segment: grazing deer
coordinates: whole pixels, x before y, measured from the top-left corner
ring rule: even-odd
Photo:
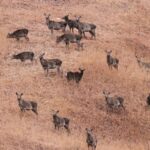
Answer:
[[[107,106],[113,110],[114,109],[123,108],[125,111],[124,103],[124,99],[122,97],[118,96],[110,97],[109,94],[110,96],[110,92],[103,91],[103,95],[104,94]]]
[[[40,62],[45,72],[46,71],[47,71],[47,75],[48,75],[49,69],[57,69],[57,72],[60,73],[60,68],[62,64],[62,61],[59,59],[45,59],[42,57],[46,54],[44,52],[43,54],[39,56]]]
[[[150,106],[150,92],[147,98],[147,102],[146,100],[148,106]]]
[[[29,29],[19,29],[11,33],[8,33],[7,38],[15,38],[19,41],[21,37],[24,37],[28,42],[29,40],[28,36],[27,36],[29,31],[27,30]]]
[[[23,93],[19,94],[16,92],[18,103],[21,111],[24,112],[27,110],[31,110],[37,115],[38,115],[37,108],[37,103],[33,101],[27,101],[23,99],[22,98]]]
[[[68,33],[66,33],[60,36],[57,36],[56,42],[57,44],[63,41],[64,43],[65,41],[66,47],[67,48],[69,49],[69,43],[76,43],[79,51],[80,46],[83,50],[83,43],[80,43],[80,42],[82,38],[82,37],[83,36],[74,34]]]
[[[95,135],[94,135],[92,131],[94,130],[92,129],[87,129],[86,127],[86,135],[87,133],[86,142],[88,146],[88,150],[90,146],[92,149],[92,150],[96,150],[97,143],[97,139]]]
[[[32,62],[34,58],[34,53],[32,52],[22,52],[18,54],[12,56],[12,59],[19,59],[23,62],[27,60],[30,60]]]
[[[135,56],[137,60],[139,67],[143,67],[145,69],[150,70],[150,63],[144,62],[143,63],[135,53]]]
[[[63,21],[57,22],[53,20],[50,20],[50,13],[48,16],[45,14],[44,14],[46,18],[46,23],[48,27],[51,31],[51,34],[53,34],[53,30],[62,30],[64,32],[67,25],[67,23]]]
[[[64,127],[67,131],[69,134],[70,132],[69,126],[70,120],[69,119],[65,117],[61,117],[58,115],[59,111],[57,110],[58,111],[54,112],[53,117],[53,122],[56,130],[57,128],[59,130],[60,127]]]
[[[72,71],[68,72],[67,73],[66,77],[68,81],[73,80],[77,83],[79,83],[82,78],[83,74],[85,70],[86,69],[80,69],[79,67],[80,72],[70,72]]]
[[[111,56],[112,51],[105,51],[107,54],[107,63],[110,69],[112,69],[112,67],[113,67],[118,70],[119,59],[115,58]]]
[[[84,35],[84,37],[86,37],[85,34],[85,32],[89,32],[91,34],[91,38],[92,38],[96,39],[96,35],[95,31],[96,29],[96,25],[91,23],[80,22],[80,20],[81,16],[79,16],[76,21],[76,27],[78,30],[80,35]]]
[[[78,28],[78,25],[77,20],[79,19],[73,20],[69,19],[69,15],[64,16],[62,19],[64,19],[67,24],[68,25],[71,32],[74,32],[74,28]]]

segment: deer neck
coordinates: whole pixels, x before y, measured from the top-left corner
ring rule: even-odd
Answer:
[[[105,96],[106,103],[108,103],[108,101],[109,97],[107,96]]]
[[[22,104],[22,99],[20,97],[18,100],[19,105],[20,104]]]
[[[69,18],[67,17],[65,17],[65,21],[68,22],[69,20]]]
[[[80,73],[81,77],[83,76],[83,69]]]
[[[109,53],[107,56],[107,59],[111,59],[111,57]]]

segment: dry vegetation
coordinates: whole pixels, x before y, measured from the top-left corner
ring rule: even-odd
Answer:
[[[1,103],[0,108],[0,150],[86,150],[87,146],[85,142],[85,127],[92,127],[98,139],[98,150],[120,150],[148,150],[148,143],[150,140],[150,110],[145,108],[147,95],[150,89],[150,75],[143,69],[139,68],[135,56],[135,52],[144,60],[150,62],[150,5],[149,0],[76,0],[63,2],[63,0],[1,0],[0,3],[0,63],[0,99]],[[70,51],[66,50],[63,44],[56,46],[55,42],[56,36],[62,33],[55,31],[52,36],[45,23],[44,13],[50,13],[54,19],[58,18],[70,13],[72,18],[76,15],[82,15],[82,20],[86,22],[94,22],[97,26],[97,40],[83,40],[85,46],[83,51],[79,51],[75,50],[75,45],[71,45]],[[61,78],[54,73],[46,78],[39,62],[38,57],[44,51],[47,58],[60,58],[63,62],[63,71],[76,70],[80,67],[87,69],[78,87],[74,83],[68,84],[65,78]],[[106,110],[104,97],[102,93],[103,89],[109,90],[114,96],[115,94],[125,97],[125,102],[126,112],[118,114],[114,113],[107,113]],[[38,120],[32,112],[25,113],[21,120],[20,113],[15,92],[24,92],[24,98],[33,100],[38,102],[39,108],[39,115]],[[52,109],[56,110],[60,109],[60,114],[66,116],[71,119],[71,135],[68,136],[65,130],[55,131],[52,122]],[[24,64],[16,60],[11,60],[11,55],[15,53],[24,51],[25,50],[31,50],[35,52],[37,61],[32,64],[29,61]],[[26,27],[30,30],[29,35],[30,41],[22,40],[18,42],[13,39],[6,39],[7,33],[22,27]],[[109,70],[106,63],[106,55],[104,51],[107,49],[113,50],[113,55],[120,59],[119,71]]]

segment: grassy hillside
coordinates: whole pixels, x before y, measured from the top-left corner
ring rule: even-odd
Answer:
[[[150,109],[145,108],[146,102],[146,98],[150,89],[150,74],[143,68],[139,67],[135,56],[135,52],[144,62],[150,62],[150,15],[150,4],[149,0],[81,0],[70,1],[56,0],[26,0],[22,1],[18,0],[1,0],[0,3],[0,67],[0,99],[1,103],[0,108],[0,150],[86,150],[87,146],[85,141],[86,137],[85,127],[93,128],[98,140],[97,150],[120,150],[148,150],[148,142],[150,145]],[[76,51],[76,45],[71,44],[68,51],[63,43],[56,45],[56,36],[61,35],[62,31],[55,31],[52,36],[46,25],[44,13],[51,13],[52,19],[57,20],[69,13],[71,18],[80,15],[82,21],[96,24],[96,40],[84,39],[84,51]],[[45,51],[45,58],[60,58],[63,62],[62,67],[64,75],[68,71],[77,71],[79,67],[85,68],[85,73],[78,87],[75,83],[68,84],[65,77],[62,78],[53,72],[49,77],[45,77],[44,72],[38,59],[39,55]],[[117,95],[122,96],[125,100],[126,112],[114,113],[107,112],[103,90],[111,91],[111,95]],[[15,92],[23,92],[25,99],[37,101],[39,114],[38,119],[31,111],[27,112],[22,116],[19,109]],[[54,128],[52,120],[52,110],[60,110],[60,115],[70,118],[70,123],[71,133],[69,137],[64,128],[57,132]],[[11,56],[16,53],[30,50],[35,52],[36,60],[33,64],[29,62],[22,63],[17,60],[12,60]],[[29,29],[29,42],[23,39],[18,42],[14,39],[6,39],[7,33],[23,27]],[[106,55],[105,50],[113,50],[112,55],[119,58],[119,70],[109,70],[106,61]]]

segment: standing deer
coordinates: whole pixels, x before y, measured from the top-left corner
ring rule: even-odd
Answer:
[[[19,94],[16,92],[18,103],[21,111],[24,112],[27,110],[31,110],[37,115],[38,115],[37,108],[37,103],[33,101],[27,101],[23,99],[22,98],[23,93]]]
[[[73,80],[77,83],[79,83],[82,78],[83,74],[85,70],[86,69],[80,69],[79,67],[80,72],[70,72],[72,71],[68,72],[67,71],[67,76],[66,77],[68,81]]]
[[[29,31],[27,30],[29,29],[22,28],[24,29],[19,29],[11,33],[8,33],[7,38],[16,38],[19,42],[20,38],[24,37],[28,42],[29,40],[28,36],[27,36]]]
[[[113,67],[118,70],[119,59],[115,58],[111,56],[112,51],[105,51],[107,54],[107,63],[110,69],[112,69],[112,67]]]
[[[84,37],[86,37],[85,34],[85,32],[89,32],[91,34],[91,38],[92,38],[96,39],[96,35],[95,31],[96,29],[96,25],[91,23],[80,22],[80,20],[81,16],[79,16],[76,20],[76,28],[77,28],[80,35],[84,35]]]
[[[113,97],[109,96],[110,94],[110,92],[103,91],[103,95],[104,94],[107,106],[112,110],[120,108],[123,108],[125,111],[124,103],[124,99],[123,98],[119,96],[115,96]]]
[[[46,54],[44,52],[43,54],[39,56],[40,62],[45,72],[46,70],[48,76],[49,69],[57,69],[57,72],[60,73],[60,68],[62,64],[62,61],[59,59],[45,59],[42,57]]]
[[[147,101],[146,102],[149,107],[150,105],[150,92],[147,98]]]
[[[94,130],[92,129],[90,129],[86,128],[86,132],[87,136],[86,141],[88,148],[88,150],[90,146],[92,149],[92,150],[96,150],[97,143],[97,139],[95,135],[94,135],[92,131]]]
[[[57,110],[58,111],[54,112],[53,117],[53,122],[56,130],[57,128],[59,130],[60,127],[64,127],[67,131],[69,134],[70,132],[69,126],[70,120],[69,119],[65,117],[61,117],[58,115],[59,111]]]
[[[150,71],[150,63],[146,62],[142,62],[136,54],[135,55],[135,56],[137,60],[139,67],[143,67],[143,68],[148,70],[146,71]]]
[[[53,20],[50,20],[50,14],[48,15],[44,14],[46,18],[44,19],[46,19],[46,23],[48,27],[51,31],[51,34],[53,34],[53,30],[62,30],[64,32],[67,25],[67,23],[63,21],[57,22]]]
[[[64,16],[62,19],[64,19],[67,24],[68,25],[71,32],[74,32],[74,28],[78,28],[78,25],[77,20],[79,19],[73,20],[69,19],[69,15]]]
[[[83,36],[74,34],[68,33],[66,33],[60,36],[57,36],[56,42],[57,44],[63,41],[64,43],[65,41],[66,47],[67,48],[69,49],[69,43],[76,43],[79,51],[80,46],[83,50],[83,43],[80,43],[80,42],[82,38],[82,37]]]

